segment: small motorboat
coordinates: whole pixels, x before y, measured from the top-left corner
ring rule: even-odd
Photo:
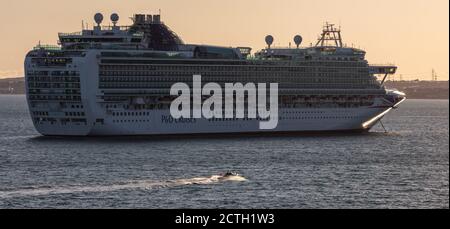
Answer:
[[[221,174],[222,179],[223,178],[226,178],[236,176],[240,176],[238,173],[229,171],[223,174]]]

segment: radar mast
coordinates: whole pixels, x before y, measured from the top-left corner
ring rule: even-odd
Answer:
[[[334,24],[331,24],[327,22],[326,23],[323,28],[323,31],[315,46],[317,47],[322,46],[322,47],[327,45],[328,43],[333,42],[334,42],[335,46],[338,47],[343,47],[341,34],[341,30],[334,27]]]

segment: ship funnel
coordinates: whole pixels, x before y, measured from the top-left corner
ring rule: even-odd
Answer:
[[[160,15],[153,15],[153,22],[156,24],[160,24],[161,23],[161,19]]]
[[[145,22],[145,15],[141,14],[135,14],[134,17],[134,23],[137,24],[144,24]]]
[[[150,24],[153,23],[153,19],[152,15],[146,15],[147,19],[146,18],[146,22]]]

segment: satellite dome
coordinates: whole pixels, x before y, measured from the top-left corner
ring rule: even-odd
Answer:
[[[266,43],[269,47],[269,49],[272,44],[274,40],[273,36],[269,35],[268,34],[265,38]]]
[[[300,35],[296,35],[294,38],[294,41],[297,46],[297,48],[298,48],[300,44],[301,44],[303,39],[302,38]]]
[[[116,13],[112,13],[110,18],[111,20],[114,24],[118,22],[119,18],[119,15]]]
[[[102,23],[103,19],[103,15],[100,13],[96,13],[94,17],[94,19],[98,26],[99,25]]]

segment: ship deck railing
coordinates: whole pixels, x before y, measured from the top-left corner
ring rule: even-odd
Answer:
[[[61,50],[61,46],[55,45],[42,45],[40,44],[36,46],[32,49],[35,50],[57,50],[57,51]]]
[[[85,29],[82,31],[80,31],[68,33],[64,33],[62,32],[58,33],[59,38],[60,37],[71,36],[76,36],[89,35],[94,32],[93,30]],[[120,31],[127,31],[132,27],[130,26],[101,26],[101,31],[111,31],[115,29],[117,29]],[[139,33],[134,33],[138,35],[142,35]]]
[[[65,33],[58,33],[58,36],[61,36],[59,37],[64,36],[81,36],[83,34],[80,30],[80,32]]]
[[[378,63],[372,64],[374,63],[369,63],[369,66],[372,67],[395,67],[397,66],[393,63]]]

